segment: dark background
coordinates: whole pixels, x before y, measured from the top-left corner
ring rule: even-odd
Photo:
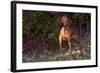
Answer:
[[[64,15],[69,17],[68,21],[71,26],[77,30],[80,34],[82,39],[80,40],[82,45],[84,46],[86,50],[87,50],[88,47],[89,51],[87,51],[87,55],[82,55],[78,58],[79,60],[82,59],[90,59],[90,46],[91,42],[90,44],[91,36],[90,38],[91,32],[91,22],[90,24],[91,15],[88,13],[72,13],[64,12],[66,13],[62,12],[51,12],[39,11],[35,11],[23,10],[23,23],[22,21],[23,25],[23,35],[22,33],[23,37],[23,62],[32,62],[49,61],[54,61],[59,60],[57,59],[52,58],[57,55],[59,52],[59,43],[58,39],[59,33],[61,26],[62,22],[61,24],[61,16],[63,16]],[[59,59],[61,61],[62,60],[70,60],[70,57],[66,57],[68,58]],[[63,45],[66,49],[67,48],[66,43],[63,43]]]

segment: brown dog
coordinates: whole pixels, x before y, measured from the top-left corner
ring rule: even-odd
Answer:
[[[63,25],[60,30],[59,37],[59,43],[60,51],[61,53],[62,45],[62,41],[67,41],[68,43],[69,49],[68,49],[70,52],[71,48],[71,41],[72,39],[76,40],[80,37],[79,36],[76,30],[75,30],[69,27],[71,26],[68,24],[68,17],[66,16],[62,16],[61,19],[61,21]]]

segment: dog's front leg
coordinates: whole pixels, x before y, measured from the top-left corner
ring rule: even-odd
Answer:
[[[60,53],[62,49],[62,39],[60,35],[59,37],[59,41]]]

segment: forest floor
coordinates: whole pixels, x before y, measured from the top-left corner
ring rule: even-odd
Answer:
[[[39,51],[35,49],[31,49],[25,53],[23,53],[23,61],[24,63],[31,62],[40,62],[55,61],[63,61],[78,60],[84,60],[91,59],[91,46],[90,39],[91,41],[90,37],[91,38],[89,34],[88,33],[84,35],[86,36],[81,36],[81,37],[80,41],[83,46],[84,47],[82,47],[79,49],[73,49],[78,47],[76,46],[78,45],[74,44],[74,48],[70,51],[67,50],[69,49],[62,48],[62,51],[60,52],[59,48],[47,49],[43,48],[45,49],[42,49],[42,52],[39,52]]]

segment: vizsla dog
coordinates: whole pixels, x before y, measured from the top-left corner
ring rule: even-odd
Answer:
[[[68,17],[66,16],[62,16],[61,19],[62,24],[63,24],[60,30],[59,37],[59,41],[60,53],[62,49],[62,41],[64,41],[68,42],[68,47],[69,45],[68,51],[71,51],[71,41],[72,39],[77,40],[79,37],[78,32],[75,30],[69,27],[71,26],[68,24]]]

